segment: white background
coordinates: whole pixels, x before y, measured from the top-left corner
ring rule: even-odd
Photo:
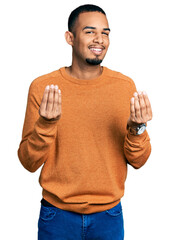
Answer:
[[[1,42],[0,47],[0,73],[1,85],[0,96],[1,146],[0,202],[1,228],[0,239],[37,240],[37,226],[41,196],[41,189],[38,182],[40,169],[35,173],[30,173],[22,167],[17,156],[17,152],[21,137],[27,99],[28,89],[31,82],[37,77],[71,64],[71,47],[66,44],[64,34],[67,29],[67,19],[72,10],[82,4],[91,3],[99,5],[106,11],[111,29],[111,44],[103,65],[120,72],[132,78],[135,82],[138,90],[144,90],[148,93],[153,109],[153,120],[147,124],[152,146],[152,154],[144,167],[138,170],[129,167],[125,193],[122,202],[124,211],[125,231],[125,240],[157,240],[170,239],[169,225],[170,207],[170,180],[169,133],[170,110],[169,89],[170,73],[169,69],[170,59],[170,40],[169,29],[170,17],[168,0],[116,0],[103,0],[87,2],[83,1],[31,0],[27,1],[21,0],[7,0],[0,3]]]

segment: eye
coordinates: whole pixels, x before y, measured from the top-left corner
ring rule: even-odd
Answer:
[[[86,32],[86,34],[93,34],[95,32],[91,31],[87,31],[89,32]]]
[[[102,34],[108,36],[109,34],[105,32],[102,32]]]

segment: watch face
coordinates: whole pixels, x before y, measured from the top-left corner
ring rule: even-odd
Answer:
[[[139,129],[137,134],[139,135],[143,133],[145,131],[146,127],[145,125],[143,126]]]

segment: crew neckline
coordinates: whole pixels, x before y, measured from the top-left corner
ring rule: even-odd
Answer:
[[[102,83],[104,79],[103,76],[104,76],[106,71],[106,67],[102,66],[103,67],[103,71],[102,71],[101,75],[100,75],[96,78],[88,79],[90,80],[84,79],[79,79],[74,77],[70,75],[66,72],[66,67],[64,67],[60,68],[60,72],[61,74],[64,78],[65,79],[71,82],[82,85],[82,84],[89,85],[100,83]]]

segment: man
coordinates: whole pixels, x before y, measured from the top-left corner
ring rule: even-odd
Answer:
[[[30,86],[22,139],[18,152],[19,159],[25,168],[31,172],[35,172],[43,164],[39,181],[43,191],[43,195],[38,226],[38,240],[51,239],[72,239],[76,240],[87,239],[120,240],[124,239],[124,227],[121,202],[124,192],[124,185],[127,173],[127,163],[138,169],[146,163],[151,151],[150,140],[146,128],[146,124],[152,117],[151,105],[145,92],[137,92],[133,81],[122,74],[101,66],[109,46],[109,36],[110,30],[105,12],[97,6],[91,5],[83,5],[74,10],[69,17],[68,30],[65,34],[66,42],[72,46],[72,65],[68,67],[63,67],[58,70],[35,79]]]

